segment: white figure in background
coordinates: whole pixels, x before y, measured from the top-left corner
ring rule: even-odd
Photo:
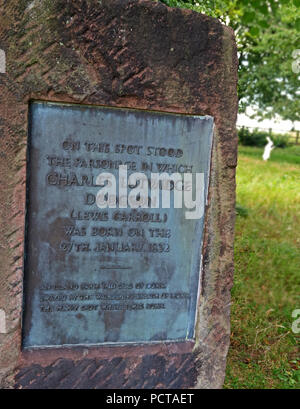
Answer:
[[[263,160],[266,161],[270,158],[271,151],[275,148],[273,141],[267,136],[267,140],[268,142],[266,146],[265,147],[263,155]]]

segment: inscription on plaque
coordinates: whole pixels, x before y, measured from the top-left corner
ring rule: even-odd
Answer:
[[[30,105],[30,119],[28,159],[26,242],[24,283],[25,289],[23,328],[23,347],[176,341],[193,339],[201,259],[205,205],[208,187],[213,127],[213,118],[172,114],[135,110],[35,102]],[[178,176],[168,184],[170,201],[163,202],[164,187],[162,181],[158,181],[158,204],[151,195],[153,180],[163,174]],[[145,197],[137,193],[135,199],[136,206],[131,206],[132,198],[143,181]],[[195,204],[194,210],[184,198],[191,194]],[[104,194],[102,202],[98,192],[110,188],[113,192]],[[175,200],[177,192],[181,191],[182,207]],[[101,179],[106,173],[113,176],[104,183]],[[129,178],[135,174],[139,176],[135,183]],[[120,168],[128,178],[120,178]],[[196,184],[197,174],[201,183]]]

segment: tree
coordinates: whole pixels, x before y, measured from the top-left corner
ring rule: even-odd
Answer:
[[[296,67],[300,65],[300,0],[203,0],[160,0],[170,6],[188,8],[217,18],[222,22],[232,27],[236,33],[239,59],[239,84],[238,91],[240,104],[239,105],[240,112],[244,112],[248,106],[254,107],[257,119],[272,118],[279,114],[283,119],[289,119],[293,121],[300,120],[299,91],[299,71]]]

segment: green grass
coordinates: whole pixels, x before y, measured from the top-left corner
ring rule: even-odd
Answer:
[[[240,146],[237,173],[237,213],[235,247],[235,278],[232,292],[231,335],[231,344],[228,357],[225,383],[224,388],[300,388],[300,363],[299,344],[300,334],[294,334],[291,329],[293,320],[292,311],[300,307],[300,150],[300,146],[274,150],[268,163],[262,160],[263,149]]]
[[[271,153],[271,159],[267,162],[287,163],[300,165],[300,145],[298,146],[295,145],[284,149],[279,148],[275,148]],[[239,148],[239,153],[241,156],[245,155],[249,157],[261,160],[264,148],[252,147],[248,147],[240,145]]]

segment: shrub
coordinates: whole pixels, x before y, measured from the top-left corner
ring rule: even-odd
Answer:
[[[267,136],[270,136],[273,142],[276,147],[284,148],[289,145],[289,135],[285,134],[278,134],[270,133],[266,131],[260,131],[255,128],[252,132],[247,128],[243,127],[238,130],[238,135],[239,141],[242,145],[249,146],[253,146],[262,147],[266,145],[267,141]]]
[[[274,144],[276,147],[285,148],[288,146],[289,146],[289,135],[285,134],[272,134],[271,139],[273,140]]]
[[[263,146],[267,143],[266,137],[270,134],[267,132],[261,132],[255,129],[256,130],[251,131],[247,128],[244,127],[238,130],[238,134],[239,140],[242,145],[251,146]]]

